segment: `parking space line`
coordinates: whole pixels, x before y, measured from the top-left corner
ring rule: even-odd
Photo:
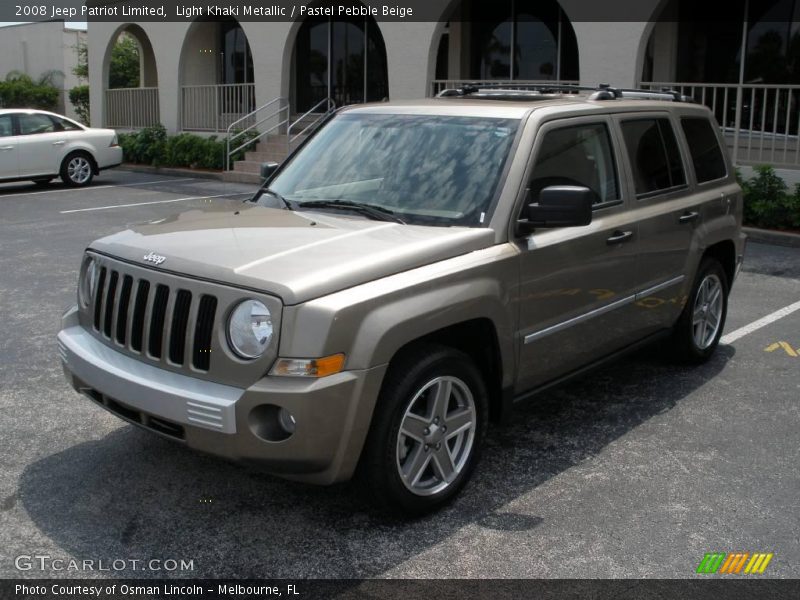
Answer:
[[[104,206],[60,211],[60,214],[67,214],[83,212],[106,210],[118,208],[142,206],[146,205],[170,203],[195,200],[221,198],[248,195],[252,195],[251,191],[235,193],[206,196],[194,196],[182,198],[155,201]]]
[[[720,343],[725,344],[730,344],[739,339],[780,319],[800,310],[800,301],[799,301],[778,310],[736,330],[727,334],[720,339]]]
[[[0,188],[0,199],[9,197],[20,196],[27,196],[75,191],[91,191],[101,189],[124,187],[132,187],[146,185],[152,185],[162,183],[170,183],[196,180],[198,178],[180,178],[178,179],[169,179],[153,181],[132,183],[128,184],[112,184],[96,186],[92,186],[84,189],[80,188],[63,188],[52,190],[48,190],[33,192],[20,192],[9,194],[3,194]]]

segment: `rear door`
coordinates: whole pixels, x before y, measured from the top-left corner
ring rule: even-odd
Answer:
[[[525,203],[537,202],[539,191],[550,185],[575,185],[589,187],[596,196],[592,224],[582,227],[538,230],[529,236],[517,239],[520,255],[520,366],[516,392],[522,393],[576,369],[630,343],[632,339],[629,323],[637,281],[635,275],[638,228],[626,205],[627,189],[619,172],[619,145],[612,132],[611,120],[604,115],[589,118],[561,119],[544,124],[537,135],[533,160],[527,175],[527,196],[519,205],[518,214]]]
[[[671,325],[680,313],[686,291],[691,282],[687,280],[689,258],[695,230],[701,223],[700,202],[691,192],[685,166],[685,159],[678,141],[674,119],[666,112],[654,112],[616,118],[625,147],[626,166],[634,185],[634,212],[638,217],[640,233],[636,269],[640,281],[631,325],[643,336]]]
[[[0,179],[17,177],[19,173],[18,142],[17,137],[14,133],[14,122],[11,114],[4,114],[0,116]]]

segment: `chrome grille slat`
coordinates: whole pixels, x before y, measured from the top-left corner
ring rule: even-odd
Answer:
[[[141,352],[142,330],[144,319],[144,310],[146,306],[146,294],[149,284],[146,280],[140,279],[134,279],[131,293],[131,297],[129,309],[129,316],[126,333],[127,347],[135,352]],[[141,301],[140,294],[142,295]]]
[[[111,338],[112,328],[117,298],[119,273],[114,269],[109,276],[107,292],[105,296],[105,301],[103,315],[103,325],[102,329],[106,338]]]
[[[169,332],[168,353],[169,360],[174,364],[182,365],[184,363],[186,344],[186,333],[188,329],[189,316],[192,300],[192,294],[187,290],[179,289],[173,298],[174,303],[172,312],[170,310],[171,320]]]
[[[105,296],[105,283],[107,275],[107,271],[106,267],[102,267],[98,279],[97,287],[95,291],[93,317],[94,330],[100,331],[101,327],[101,317],[103,313],[104,300]]]
[[[195,331],[197,322],[200,302],[202,301],[202,295],[192,294],[191,302],[188,313],[187,324],[184,333],[184,350],[183,365],[193,365]]]
[[[148,345],[148,353],[151,358],[162,360],[163,355],[166,321],[168,306],[170,302],[170,296],[169,287],[163,284],[158,284],[151,309]]]
[[[192,344],[192,364],[196,369],[206,371],[209,369],[212,337],[214,320],[217,308],[217,298],[209,295],[203,295],[200,300],[197,311],[197,316],[195,320],[194,337]]]
[[[131,294],[133,285],[133,278],[129,275],[124,275],[122,281],[122,285],[120,286],[119,297],[113,329],[117,343],[125,346],[128,339]]]

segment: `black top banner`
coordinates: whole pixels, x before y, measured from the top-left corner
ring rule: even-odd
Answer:
[[[0,5],[0,20],[9,22],[61,20],[71,21],[145,22],[149,21],[178,22],[197,19],[218,20],[233,18],[239,21],[294,21],[309,18],[372,18],[379,21],[412,22],[431,22],[455,20],[475,20],[459,14],[460,7],[471,0],[354,0],[339,2],[327,0],[313,2],[290,0],[240,0],[218,1],[188,0],[1,0]],[[565,15],[571,22],[620,22],[675,21],[675,10],[663,10],[666,4],[659,0],[562,0],[559,4]],[[691,10],[680,10],[680,19],[686,21],[741,22],[744,10],[744,0],[705,0],[691,5]],[[771,22],[791,22],[794,17],[792,11],[781,10],[782,5],[776,0],[760,0],[756,17]],[[535,18],[521,13],[517,19]]]

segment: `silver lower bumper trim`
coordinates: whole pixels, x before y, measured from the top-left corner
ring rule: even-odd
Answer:
[[[59,352],[65,369],[86,385],[123,404],[146,413],[185,425],[204,428],[223,433],[236,434],[235,403],[245,393],[242,389],[203,380],[163,370],[122,354],[103,344],[78,325],[64,328],[58,335]]]

